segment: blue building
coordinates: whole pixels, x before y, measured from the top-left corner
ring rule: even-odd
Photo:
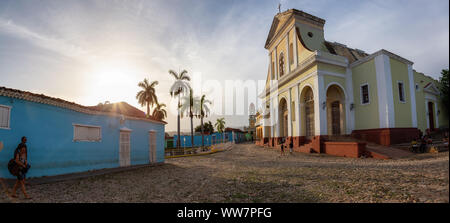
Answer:
[[[8,88],[0,87],[0,141],[5,146],[0,153],[0,178],[15,178],[7,171],[7,163],[13,156],[13,152],[19,143],[22,136],[27,136],[28,158],[31,168],[27,177],[34,177],[49,176],[100,169],[152,163],[164,163],[164,142],[165,122],[145,117],[145,113],[124,102],[101,106],[87,107],[59,99]]]

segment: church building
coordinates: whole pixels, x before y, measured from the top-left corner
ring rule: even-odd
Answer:
[[[414,70],[412,61],[383,49],[370,54],[358,49],[353,49],[339,43],[326,41],[324,35],[325,20],[296,9],[291,9],[277,14],[274,18],[265,44],[268,54],[269,63],[265,90],[258,96],[264,104],[258,118],[261,137],[257,144],[271,146],[279,145],[281,137],[293,141],[296,148],[309,144],[312,150],[322,152],[324,143],[335,138],[350,136],[384,145],[408,142],[427,130],[433,130],[448,126],[448,118],[443,109],[436,80]]]

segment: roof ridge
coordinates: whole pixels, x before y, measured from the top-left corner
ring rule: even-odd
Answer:
[[[168,124],[164,121],[162,121],[151,118],[146,118],[124,114],[103,111],[93,108],[97,106],[86,106],[78,104],[74,102],[70,102],[66,100],[58,98],[47,96],[43,94],[32,93],[32,92],[9,88],[0,85],[0,96],[11,97],[38,103],[50,105],[54,106],[68,109],[83,113],[91,114],[108,115],[123,115],[129,118],[148,121],[161,123],[164,124]],[[136,109],[135,107],[126,103],[130,106]]]

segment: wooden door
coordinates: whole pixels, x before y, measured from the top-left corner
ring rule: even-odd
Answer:
[[[340,125],[340,105],[339,101],[336,101],[331,104],[331,110],[332,128],[332,134],[335,135],[340,135],[341,126]]]
[[[434,106],[433,102],[428,102],[428,110],[429,122],[429,126],[430,130],[434,130],[435,126],[434,128],[434,112],[433,108]]]
[[[156,155],[156,132],[152,131],[150,131],[149,134],[149,161],[150,163],[154,163],[157,162]]]
[[[119,164],[121,167],[130,165],[130,132],[121,131],[120,133],[119,152]]]

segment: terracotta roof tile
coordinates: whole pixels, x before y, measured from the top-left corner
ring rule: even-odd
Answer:
[[[58,98],[51,97],[41,94],[36,94],[31,92],[8,88],[0,86],[0,96],[3,96],[21,99],[38,103],[46,104],[73,110],[79,112],[91,114],[110,115],[123,115],[129,118],[161,123],[162,124],[167,124],[166,122],[158,120],[152,117],[146,118],[145,113],[134,107],[125,102],[114,103],[103,106],[85,106],[81,105]]]

